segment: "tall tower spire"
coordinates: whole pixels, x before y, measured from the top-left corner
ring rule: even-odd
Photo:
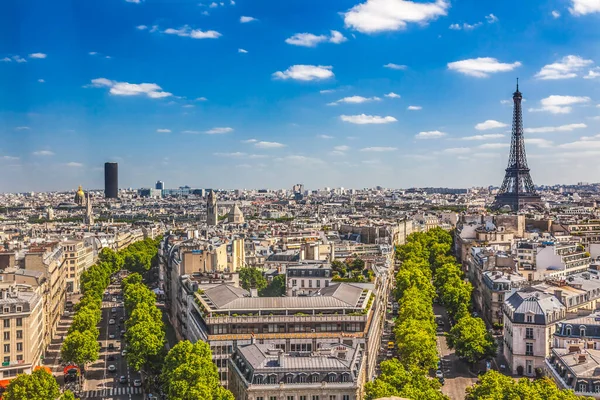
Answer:
[[[518,87],[518,77],[517,79],[517,87],[513,95],[514,108],[513,113],[511,144],[508,165],[504,180],[495,200],[495,206],[498,208],[505,206],[509,206],[514,211],[518,211],[526,204],[541,205],[541,197],[536,191],[530,175],[530,171],[527,164],[524,140],[521,101],[522,103],[522,95]]]

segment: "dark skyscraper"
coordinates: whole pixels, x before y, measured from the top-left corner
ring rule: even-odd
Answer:
[[[522,100],[522,95],[519,89],[517,79],[517,88],[513,95],[514,108],[513,110],[512,133],[510,152],[508,165],[503,183],[496,197],[495,202],[496,207],[509,206],[512,211],[518,211],[526,205],[542,206],[541,196],[536,191],[530,173],[526,158],[521,104]]]
[[[159,181],[156,182],[155,188],[158,190],[163,190],[165,189],[165,185],[164,182],[159,180]]]
[[[118,163],[114,162],[107,162],[104,169],[105,175],[105,198],[118,198]]]

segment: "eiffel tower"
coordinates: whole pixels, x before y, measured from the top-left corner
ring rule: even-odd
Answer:
[[[524,141],[523,130],[522,110],[521,106],[522,98],[522,93],[519,91],[518,80],[516,90],[513,94],[514,107],[513,111],[512,132],[511,144],[508,165],[503,183],[495,199],[495,208],[500,208],[504,206],[510,206],[511,210],[516,212],[523,208],[526,204],[537,206],[542,206],[541,196],[536,192],[527,163]]]

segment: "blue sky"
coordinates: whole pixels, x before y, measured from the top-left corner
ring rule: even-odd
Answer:
[[[596,182],[599,175],[600,135],[600,0],[506,1],[300,0],[229,0],[221,2],[133,0],[77,1],[8,0],[0,3],[0,191],[37,191],[103,187],[103,162],[120,162],[120,187],[150,187],[160,178],[170,187],[280,188],[303,182],[306,187],[399,187],[500,185],[507,164],[512,110],[511,98],[516,77],[520,77],[529,162],[535,184]]]

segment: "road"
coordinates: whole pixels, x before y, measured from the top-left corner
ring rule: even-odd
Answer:
[[[101,344],[100,359],[87,368],[84,389],[80,394],[81,398],[111,400],[126,400],[143,399],[142,387],[134,387],[134,380],[140,380],[140,374],[128,367],[126,359],[122,354],[125,345],[125,341],[121,333],[124,328],[125,313],[122,303],[122,296],[120,286],[112,284],[107,290],[102,305],[102,319],[99,325],[100,332],[99,339]],[[126,377],[127,383],[119,383],[121,376]],[[111,365],[115,367],[114,373],[108,370]]]
[[[456,356],[454,351],[447,346],[446,339],[444,333],[449,331],[450,328],[448,316],[444,307],[438,304],[433,305],[436,320],[440,318],[445,322],[443,327],[438,328],[437,339],[438,354],[440,355],[440,360],[442,364],[442,370],[444,374],[445,383],[441,391],[453,400],[461,400],[465,398],[466,388],[473,385],[477,379],[469,369],[468,365],[462,361]]]

